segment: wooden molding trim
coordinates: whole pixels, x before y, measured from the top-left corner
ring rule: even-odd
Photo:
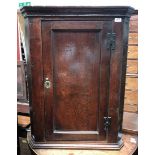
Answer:
[[[25,17],[40,16],[44,16],[48,17],[53,16],[92,16],[104,16],[102,15],[111,16],[117,16],[115,17],[121,16],[119,17],[123,16],[130,17],[134,12],[134,8],[127,6],[100,6],[96,7],[88,6],[84,6],[80,7],[76,6],[62,6],[64,7],[58,6],[60,7],[54,6],[47,6],[49,7],[40,6],[34,7],[30,6],[26,6],[22,8],[21,7],[21,12],[24,16]]]
[[[67,141],[54,141],[47,143],[48,142],[44,143],[35,142],[31,136],[31,132],[29,130],[27,134],[27,139],[28,143],[31,148],[52,148],[57,149],[62,148],[66,149],[64,148],[71,149],[90,149],[94,150],[95,149],[107,150],[111,149],[113,150],[117,150],[121,149],[123,145],[124,145],[122,140],[120,138],[120,141],[118,143],[108,144],[104,141],[97,141],[99,142],[93,141],[85,141],[78,143],[80,142],[72,141],[68,142],[70,141],[65,142]]]

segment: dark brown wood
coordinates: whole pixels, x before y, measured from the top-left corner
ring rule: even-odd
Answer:
[[[31,146],[30,145],[30,150],[36,155],[42,155],[59,154],[63,154],[61,155],[67,154],[69,155],[74,154],[80,154],[91,155],[89,154],[98,155],[103,155],[101,154],[108,155],[136,155],[138,154],[134,154],[134,153],[137,148],[138,143],[138,139],[137,135],[129,134],[123,134],[123,137],[124,145],[121,150],[103,150],[105,151],[97,150],[85,150],[79,149],[81,150],[73,149],[56,149],[58,150],[54,149],[49,149],[51,148],[45,149],[41,149],[43,148],[39,149],[31,148]],[[28,138],[27,136],[28,143],[30,143],[29,139],[30,137],[28,132]]]
[[[118,124],[118,129],[119,133],[122,133],[122,129],[123,117],[124,101],[125,91],[125,85],[126,75],[125,77],[126,73],[127,59],[128,43],[129,26],[129,18],[125,18],[124,20],[123,27],[123,31],[122,31],[123,33],[122,38],[123,48],[121,54],[121,65],[120,80],[120,88],[119,92],[120,90],[119,98],[120,96],[119,101],[119,111],[118,122],[119,126]]]
[[[78,16],[83,17],[88,16],[92,17],[93,15],[94,17],[101,16],[105,16],[112,17],[110,16],[117,17],[129,17],[134,13],[134,9],[132,7],[126,6],[103,6],[94,6],[96,7],[90,6],[53,6],[38,6],[34,7],[28,6],[27,7],[23,7],[21,10],[22,14],[26,17],[48,17],[52,16],[54,17],[61,16],[59,17],[72,16],[76,17]]]
[[[31,126],[32,136],[36,141],[44,141],[44,108],[43,93],[44,89],[43,84],[43,77],[42,58],[42,48],[41,29],[41,23],[40,19],[36,18],[32,19],[26,19],[25,22],[26,27],[25,32],[25,38],[27,38],[26,42],[27,58],[28,83],[29,91],[29,98],[30,108],[31,122],[33,125]]]
[[[107,93],[100,88],[108,89],[108,77],[106,77],[108,74],[106,70],[103,77],[99,74],[103,74],[100,70],[101,67],[107,70],[107,66],[105,62],[109,59],[106,55],[109,52],[105,49],[100,50],[101,41],[104,41],[101,35],[105,35],[108,30],[109,22],[92,22],[48,22],[42,23],[42,27],[43,49],[43,53],[47,53],[43,55],[44,63],[44,78],[48,77],[53,86],[49,89],[45,91],[45,106],[46,116],[45,120],[47,121],[45,125],[46,129],[47,139],[54,140],[67,139],[65,140],[73,139],[77,140],[88,139],[96,140],[105,139],[100,137],[105,136],[103,122],[103,118],[106,114],[106,108],[103,109],[102,107],[106,107],[107,103],[107,98],[106,100]],[[85,136],[77,133],[79,131],[85,133]],[[100,101],[101,96],[105,98]],[[53,112],[49,111],[49,109],[53,109]],[[53,76],[50,74],[52,69]],[[53,57],[53,59],[48,59],[49,57]],[[48,40],[52,40],[51,44]],[[102,51],[102,57],[100,56]],[[102,136],[98,136],[98,134]]]
[[[129,18],[134,10],[132,7],[25,7],[21,10],[26,19],[26,37],[28,68],[28,73],[30,96],[30,108],[32,128],[31,133],[32,138],[31,143],[32,147],[51,148],[73,148],[106,149],[119,149],[122,145],[121,135],[124,99],[125,77],[128,37]],[[115,42],[115,49],[112,48],[112,41],[107,39],[111,34],[116,35]],[[110,126],[105,127],[105,117],[110,117]],[[46,87],[48,83],[49,87]]]

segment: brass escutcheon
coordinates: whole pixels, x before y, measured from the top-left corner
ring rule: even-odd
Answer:
[[[51,83],[48,78],[45,78],[44,87],[48,89],[51,87]]]

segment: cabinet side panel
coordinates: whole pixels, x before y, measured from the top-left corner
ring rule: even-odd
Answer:
[[[127,59],[128,42],[129,26],[129,18],[125,18],[124,20],[123,29],[123,47],[122,62],[122,66],[121,71],[122,69],[121,78],[121,84],[120,88],[121,86],[120,90],[121,88],[120,93],[120,99],[119,114],[119,132],[122,132],[123,115],[124,104],[125,88],[126,73]]]
[[[28,59],[28,71],[29,87],[30,95],[29,99],[30,101],[31,121],[32,125],[31,128],[33,137],[35,141],[43,141],[44,139],[44,111],[43,92],[43,83],[42,85],[43,80],[43,76],[42,59],[42,49],[41,30],[41,23],[39,18],[33,18],[27,20],[27,29],[26,33],[29,33],[26,35],[28,35],[26,40],[28,40],[27,49],[28,47],[27,61]]]
[[[111,54],[110,69],[110,74],[109,99],[109,115],[111,118],[111,125],[108,132],[108,142],[111,143],[116,143],[118,140],[118,127],[119,123],[118,120],[119,112],[120,94],[121,73],[122,56],[123,50],[123,32],[122,34],[123,27],[123,23],[121,22],[117,22],[113,21],[113,33],[117,34],[116,35],[115,46],[115,50],[111,50]]]
[[[32,87],[31,82],[32,82],[31,79],[31,69],[30,54],[30,42],[29,37],[30,33],[29,28],[29,18],[27,18],[24,20],[25,24],[25,31],[24,35],[25,39],[26,50],[26,54],[27,66],[26,64],[27,72],[28,87],[28,93],[29,91],[28,98],[30,110],[30,116],[32,116],[32,109],[31,111],[32,107],[32,99],[31,101],[32,97],[31,92],[32,88],[31,85]],[[33,120],[31,118],[33,117],[30,117],[31,121],[31,125],[33,122]],[[32,128],[31,126],[31,130],[33,130]]]

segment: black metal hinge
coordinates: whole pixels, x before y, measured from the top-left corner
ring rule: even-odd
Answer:
[[[104,117],[104,130],[106,131],[110,128],[111,122],[111,117]]]
[[[107,33],[107,50],[115,50],[116,34],[117,33]]]

